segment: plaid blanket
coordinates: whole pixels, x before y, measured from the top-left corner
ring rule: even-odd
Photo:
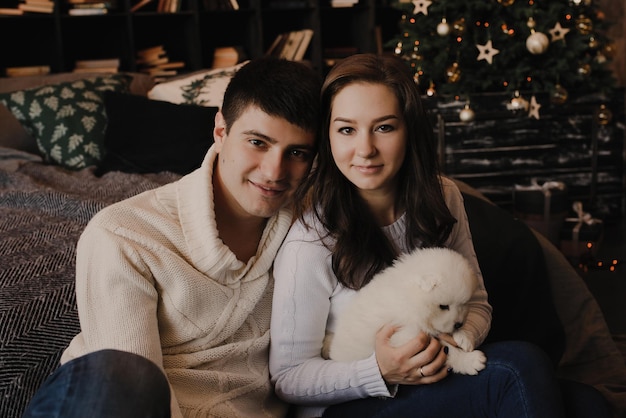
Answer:
[[[93,173],[93,169],[72,172],[56,166],[43,164],[37,156],[5,148],[0,149],[0,416],[6,418],[20,417],[29,400],[48,375],[58,367],[61,354],[70,341],[79,331],[74,289],[75,267],[75,245],[83,229],[94,214],[107,205],[177,179],[177,175],[166,173],[142,175],[112,172],[98,178]]]

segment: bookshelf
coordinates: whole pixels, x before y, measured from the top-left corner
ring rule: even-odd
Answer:
[[[120,62],[119,71],[137,71],[137,51],[162,44],[171,60],[186,62],[182,73],[211,67],[215,49],[227,46],[240,46],[248,58],[258,57],[264,54],[279,34],[300,29],[310,29],[315,32],[304,58],[321,73],[325,72],[325,55],[347,52],[377,52],[380,42],[376,38],[378,32],[390,38],[398,28],[399,16],[378,0],[361,0],[351,7],[333,7],[330,0],[179,0],[171,7],[176,12],[163,12],[162,0],[149,0],[138,6],[139,0],[104,0],[108,8],[101,14],[71,15],[70,11],[78,7],[77,3],[91,0],[54,0],[54,8],[51,13],[25,13],[21,15],[0,15],[0,38],[12,41],[0,43],[0,76],[4,75],[7,67],[49,66],[52,73],[72,71],[76,61],[117,58]],[[16,9],[22,0],[2,4]],[[376,25],[385,25],[380,32],[376,30]],[[233,1],[238,8],[233,8]]]

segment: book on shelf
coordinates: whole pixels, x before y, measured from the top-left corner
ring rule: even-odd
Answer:
[[[270,55],[289,60],[298,61],[303,59],[312,39],[314,32],[312,29],[303,29],[280,34],[278,35],[268,49],[265,55]]]
[[[302,36],[293,57],[293,61],[301,61],[304,57],[307,50],[313,37],[314,31],[311,29],[304,29],[300,32],[302,32]]]
[[[150,74],[156,76],[169,76],[177,74],[178,70],[185,67],[185,63],[181,61],[175,62],[170,62],[163,64],[141,68],[139,71],[141,72]]]
[[[78,73],[118,73],[120,68],[116,67],[85,67],[83,68],[74,68],[71,72]]]
[[[46,75],[50,73],[50,66],[46,65],[34,65],[32,66],[8,67],[5,70],[5,75],[8,77],[30,76],[39,75]]]
[[[180,11],[181,5],[181,1],[183,0],[159,0],[157,4],[157,12],[164,13],[175,13],[179,11]]]
[[[216,47],[214,53],[213,57],[212,68],[221,68],[230,67],[235,65],[245,59],[245,53],[243,47],[239,46],[227,46],[223,47]]]
[[[104,59],[76,60],[75,65],[73,72],[78,73],[117,73],[119,69],[120,63],[120,58],[106,58]]]
[[[77,60],[75,60],[75,68],[107,68],[114,67],[118,68],[120,65],[120,58],[106,58],[102,59]]]
[[[25,12],[40,13],[46,13],[51,14],[54,10],[54,1],[31,1],[27,0],[18,4],[18,9],[19,9]]]
[[[70,6],[74,9],[110,9],[114,8],[114,4],[110,2],[89,2],[87,3],[79,3],[73,4]]]
[[[352,7],[357,4],[358,4],[358,0],[354,1],[355,0],[331,0],[330,5],[331,3],[331,7],[336,8],[341,8]]]
[[[286,40],[279,54],[279,58],[283,58],[288,60],[292,60],[296,50],[302,38],[302,31],[292,31],[287,34]]]
[[[140,0],[132,6],[131,7],[129,10],[131,11],[129,12],[135,12],[139,10],[144,7],[153,2],[153,0]]]
[[[150,59],[161,56],[166,54],[166,52],[163,45],[156,45],[158,46],[149,47],[141,49],[136,52],[138,58],[145,59]]]
[[[23,10],[16,7],[17,8],[14,8],[0,7],[0,15],[23,15],[24,13],[24,11]]]
[[[108,9],[104,8],[72,8],[68,10],[68,14],[74,16],[102,15],[107,14],[108,14]]]

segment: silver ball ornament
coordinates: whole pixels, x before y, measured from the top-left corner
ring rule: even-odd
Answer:
[[[529,52],[535,55],[542,54],[547,50],[550,43],[549,38],[544,34],[540,32],[534,32],[526,39],[526,46]]]
[[[465,122],[469,122],[473,121],[475,117],[475,113],[473,109],[468,105],[470,104],[466,104],[464,108],[460,111],[459,116],[460,121]]]
[[[439,36],[446,36],[451,32],[451,28],[449,24],[447,22],[446,18],[442,18],[442,21],[438,24],[436,29]]]

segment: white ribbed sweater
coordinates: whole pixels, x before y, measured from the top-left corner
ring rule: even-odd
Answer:
[[[283,416],[286,406],[274,397],[268,374],[269,331],[273,282],[270,270],[276,253],[291,224],[291,211],[285,210],[269,219],[255,256],[246,264],[238,260],[219,238],[214,215],[212,176],[216,153],[211,149],[200,168],[176,182],[142,194],[105,208],[93,218],[80,238],[77,251],[77,301],[82,332],[75,337],[62,357],[62,363],[87,353],[107,348],[124,350],[146,356],[165,370],[173,392],[172,417],[223,417]]]

